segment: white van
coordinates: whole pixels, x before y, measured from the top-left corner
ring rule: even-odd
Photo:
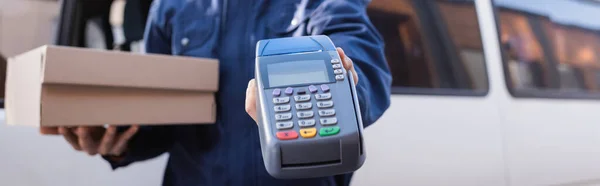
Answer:
[[[369,10],[371,18],[386,40],[386,52],[394,78],[391,107],[377,123],[366,129],[365,140],[368,151],[366,165],[355,174],[353,185],[444,186],[479,186],[600,185],[600,79],[600,1],[576,0],[373,0]]]

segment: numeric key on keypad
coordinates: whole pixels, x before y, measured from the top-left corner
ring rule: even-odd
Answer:
[[[289,97],[276,97],[278,98],[273,98],[273,103],[278,104],[280,104],[289,103],[290,99]]]
[[[297,112],[298,119],[299,118],[310,118],[314,116],[314,112],[312,111],[305,111],[301,112]]]
[[[308,102],[310,103],[297,103],[295,106],[297,110],[304,110],[311,109],[312,107],[312,103]]]
[[[286,112],[291,110],[291,106],[289,104],[287,105],[282,105],[274,106],[275,113],[276,112]]]
[[[284,129],[288,129],[293,128],[293,122],[291,121],[287,121],[289,122],[280,122],[276,123],[276,128],[280,130]]]
[[[311,97],[310,98],[310,94],[306,95],[300,95],[294,96],[295,101],[298,102],[304,102],[309,101]]]
[[[331,99],[331,93],[326,93],[324,94],[315,94],[315,98],[318,100],[326,100]]]
[[[309,119],[305,120],[300,120],[298,121],[298,125],[301,127],[310,127],[314,126],[316,122],[315,121],[314,119]]]
[[[320,121],[321,125],[325,125],[324,126],[328,125],[332,125],[337,124],[337,118],[333,117],[329,118],[321,118]]]
[[[292,118],[292,114],[290,113],[284,113],[282,114],[277,114],[276,113],[275,118],[277,121],[288,120]]]
[[[328,109],[326,110],[319,110],[318,112],[320,117],[321,116],[331,116],[335,115],[335,110],[333,109]]]
[[[317,102],[318,109],[319,108],[329,108],[333,106],[333,101],[319,101],[321,102]]]

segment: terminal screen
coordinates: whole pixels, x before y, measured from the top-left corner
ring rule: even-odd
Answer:
[[[301,84],[312,84],[325,83],[330,81],[327,70],[324,60],[305,60],[301,61],[297,61],[287,62],[268,64],[267,66],[269,86],[272,87],[287,86]]]

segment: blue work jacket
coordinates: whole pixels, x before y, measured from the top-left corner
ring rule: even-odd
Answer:
[[[267,173],[262,158],[257,125],[245,111],[245,96],[248,83],[255,76],[255,51],[257,41],[262,39],[295,36],[314,35],[328,35],[336,46],[343,48],[347,55],[352,59],[359,78],[357,89],[364,125],[367,126],[375,122],[389,106],[390,98],[391,76],[385,59],[382,38],[371,23],[366,13],[367,0],[155,0],[151,8],[145,32],[145,50],[149,53],[210,58],[218,59],[220,63],[219,90],[216,94],[217,106],[217,120],[215,124],[205,125],[153,126],[142,127],[129,143],[129,149],[124,160],[118,162],[110,162],[113,169],[159,156],[164,153],[170,153],[163,180],[163,185],[174,186],[198,186],[202,185],[227,186],[235,186],[248,185],[252,186],[295,185],[301,186],[348,185],[351,174],[320,178],[288,180],[275,179]]]

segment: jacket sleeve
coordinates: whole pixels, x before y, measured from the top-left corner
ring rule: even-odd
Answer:
[[[326,0],[319,5],[310,15],[310,20],[307,25],[307,32],[311,35],[328,35],[337,47],[342,48],[346,54],[354,63],[354,67],[358,75],[359,79],[358,83],[356,87],[364,126],[366,127],[370,125],[380,118],[390,105],[391,84],[392,80],[390,72],[384,54],[384,44],[381,37],[370,21],[366,13],[366,9],[368,2],[364,0]]]
[[[129,142],[127,151],[123,158],[118,161],[114,161],[111,157],[106,156],[102,157],[109,162],[113,170],[121,167],[125,167],[134,162],[147,160],[158,156],[168,151],[171,147],[173,143],[174,139],[173,132],[175,126],[145,126],[139,128],[138,132]],[[120,130],[126,130],[125,128]]]
[[[173,134],[176,126],[142,126],[134,137],[129,141],[128,150],[124,157],[119,161],[114,161],[109,157],[102,157],[108,161],[113,169],[126,166],[137,161],[144,161],[158,156],[168,151],[174,142],[174,136]],[[169,29],[166,14],[165,13],[168,9],[164,2],[162,4],[160,0],[155,0],[151,8],[144,36],[146,54],[147,53],[165,54],[167,55],[171,54],[171,49]],[[121,130],[125,130],[123,127]]]

